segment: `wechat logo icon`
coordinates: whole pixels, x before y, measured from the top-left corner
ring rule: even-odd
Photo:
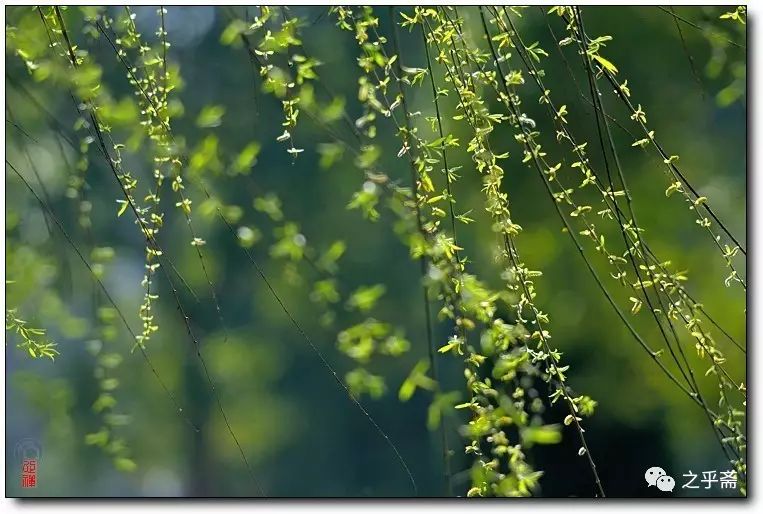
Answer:
[[[675,480],[666,473],[664,469],[655,466],[648,469],[645,473],[645,479],[649,487],[655,486],[660,490],[664,492],[672,492],[675,486]]]

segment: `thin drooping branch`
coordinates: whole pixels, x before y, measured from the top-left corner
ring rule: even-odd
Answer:
[[[119,316],[125,328],[134,342],[136,335],[122,311],[87,259],[83,255],[79,248],[70,236],[48,203],[39,196],[17,168],[6,159],[5,163],[19,178],[38,202],[48,218],[54,222],[56,227],[88,271],[90,275]],[[196,433],[199,429],[184,412],[174,395],[165,384],[144,348],[140,347],[140,352],[144,360],[162,389],[172,404],[176,412]]]
[[[205,359],[201,356],[200,344],[190,325],[190,319],[183,305],[171,276],[165,270],[164,266],[159,267],[170,286],[176,304],[205,375],[207,383],[211,390],[227,429],[239,452],[252,481],[260,494],[264,496],[264,492],[249,463],[245,453],[233,430],[214,382],[211,377]],[[108,163],[114,177],[118,183],[124,197],[146,237],[159,253],[158,258],[162,259],[162,252],[152,234],[145,225],[132,196],[128,191],[108,151],[101,128],[101,124],[92,105],[89,110],[90,118],[100,146],[103,153],[107,158]],[[76,69],[78,65],[78,61],[74,51],[59,8],[55,6],[54,10],[66,47],[72,67]]]

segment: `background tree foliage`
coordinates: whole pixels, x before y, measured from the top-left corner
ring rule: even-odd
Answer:
[[[735,470],[738,490],[675,490],[674,494],[746,495],[746,145],[746,12],[744,8],[406,7],[158,7],[15,7],[6,9],[6,319],[9,447],[24,436],[40,439],[44,457],[36,495],[395,496],[638,496],[655,494],[643,484],[643,470],[658,464],[678,479],[687,471]],[[8,472],[8,491],[28,495]]]

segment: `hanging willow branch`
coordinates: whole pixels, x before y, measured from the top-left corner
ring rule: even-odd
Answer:
[[[746,496],[746,341],[739,335],[746,313],[715,312],[699,279],[659,243],[676,235],[650,223],[646,211],[682,199],[692,224],[708,237],[708,270],[723,273],[724,296],[746,301],[746,244],[720,199],[708,197],[701,171],[681,162],[661,125],[659,135],[645,98],[627,79],[630,65],[612,60],[619,34],[597,35],[590,8],[442,7],[293,7],[223,8],[225,26],[218,35],[224,54],[251,68],[246,102],[234,107],[247,122],[233,137],[218,138],[226,111],[222,104],[203,107],[195,123],[203,135],[194,145],[182,102],[196,85],[184,84],[173,43],[172,8],[159,7],[154,20],[139,18],[131,8],[53,7],[8,10],[8,86],[20,100],[6,108],[9,143],[24,162],[6,161],[9,189],[16,187],[40,208],[48,231],[44,242],[34,242],[12,225],[5,231],[9,246],[37,255],[53,250],[65,261],[59,237],[87,268],[94,289],[88,331],[97,343],[114,341],[120,321],[176,413],[196,434],[205,428],[187,414],[151,352],[176,342],[163,317],[177,310],[207,391],[251,480],[247,495],[277,494],[279,484],[266,482],[245,439],[239,436],[206,354],[210,331],[220,331],[225,346],[239,327],[224,277],[217,273],[215,250],[247,261],[236,273],[236,286],[263,292],[297,335],[319,370],[336,383],[345,403],[372,430],[406,486],[401,494],[418,495],[423,471],[437,475],[436,494],[446,496],[542,496],[545,472],[536,465],[536,448],[572,437],[587,496],[613,495],[602,467],[604,428],[585,419],[600,411],[596,400],[573,385],[585,382],[575,335],[556,322],[564,313],[553,311],[552,287],[528,230],[538,218],[562,229],[552,235],[580,258],[570,268],[593,280],[594,301],[611,308],[624,339],[603,337],[600,344],[631,345],[680,400],[699,407],[707,433],[737,475],[740,493]],[[694,81],[708,105],[715,82],[704,78],[690,35],[705,38],[712,51],[710,70],[727,85],[715,94],[719,108],[744,105],[746,8],[714,12],[715,20],[696,21],[687,11],[653,8],[669,26]],[[121,472],[141,469],[120,410],[125,389],[117,386],[131,352],[90,343],[92,373],[100,381],[93,409],[100,427],[84,440],[103,448]],[[414,462],[414,449],[395,439],[372,403],[394,390],[406,410],[423,406],[437,457],[427,468]],[[410,259],[368,266],[362,283],[355,283],[342,261],[360,246],[350,222],[393,235]],[[6,308],[6,327],[27,355],[55,367],[68,345],[48,340],[48,320],[28,317],[27,304]],[[138,247],[142,276],[132,310],[118,306],[103,274],[112,272],[115,245]],[[348,223],[325,223],[319,211],[301,220],[297,173],[315,173],[316,195],[342,207]],[[61,199],[34,153],[51,140],[62,163],[54,168],[66,190]],[[412,302],[389,309],[390,273],[410,273]],[[329,76],[333,57],[313,37],[319,30],[350,57],[342,75]],[[663,191],[649,198],[633,166],[644,159],[642,171]],[[322,188],[339,173],[352,194]],[[415,432],[413,416],[395,418],[404,433]],[[207,292],[193,291],[189,277],[199,277]],[[201,314],[208,308],[217,320],[207,327]],[[173,221],[186,226],[181,235],[168,228]],[[285,340],[276,342],[283,351],[297,351]],[[120,228],[104,238],[104,223]],[[63,297],[56,283],[44,289]],[[555,82],[557,70],[568,83]],[[134,332],[131,315],[142,325]],[[60,275],[73,275],[62,263]]]

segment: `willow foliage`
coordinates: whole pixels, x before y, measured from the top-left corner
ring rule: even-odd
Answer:
[[[175,63],[165,17],[170,8],[158,8],[155,25],[139,25],[131,8],[50,7],[7,10],[7,83],[46,124],[45,137],[65,156],[65,200],[50,197],[29,153],[35,140],[12,115],[23,107],[7,105],[6,129],[19,137],[6,162],[8,188],[37,202],[58,253],[74,255],[96,285],[87,328],[76,327],[70,336],[86,341],[100,389],[92,406],[101,426],[83,436],[86,444],[100,447],[123,472],[139,468],[123,430],[130,421],[120,404],[120,383],[115,373],[127,358],[140,354],[172,407],[192,432],[200,429],[152,361],[154,339],[166,328],[158,307],[163,302],[178,312],[184,334],[172,333],[176,345],[186,339],[203,370],[202,379],[252,480],[251,495],[269,494],[229,416],[194,316],[201,294],[227,344],[230,328],[208,251],[216,245],[235,243],[251,267],[240,274],[255,278],[322,366],[387,446],[417,494],[416,480],[404,452],[366,407],[371,401],[391,394],[403,402],[426,396],[426,423],[441,450],[444,496],[526,496],[539,493],[543,470],[533,464],[534,447],[571,439],[587,471],[591,495],[606,496],[606,480],[596,464],[612,456],[596,454],[588,443],[598,435],[587,428],[598,401],[574,386],[576,369],[564,358],[568,333],[554,326],[554,312],[545,311],[543,268],[533,263],[521,223],[532,216],[516,208],[512,176],[531,173],[539,185],[537,202],[551,205],[559,221],[553,235],[570,243],[581,257],[575,266],[591,280],[631,337],[611,344],[639,346],[658,375],[703,413],[720,449],[739,477],[739,493],[746,495],[746,385],[737,365],[746,359],[745,341],[732,336],[728,320],[712,316],[693,286],[693,273],[664,254],[641,222],[645,201],[634,196],[621,155],[640,151],[651,160],[651,180],[660,183],[665,197],[646,200],[680,202],[690,212],[693,227],[711,241],[715,251],[704,258],[721,261],[728,271],[716,284],[746,297],[745,243],[694,184],[669,136],[653,128],[649,108],[629,81],[628,66],[610,57],[618,34],[596,34],[586,23],[588,9],[575,7],[392,7],[339,7],[304,10],[276,7],[220,8],[227,25],[217,37],[251,75],[252,120],[273,127],[271,140],[251,140],[237,149],[217,137],[216,128],[226,123],[226,108],[213,102],[191,117],[177,94],[194,88]],[[292,218],[289,194],[270,189],[257,159],[275,147],[287,164],[315,155],[316,174],[350,161],[356,190],[344,199],[346,215],[391,227],[419,274],[415,314],[426,338],[411,335],[380,302],[389,287],[381,276],[360,287],[342,283],[341,263],[353,250],[353,240],[340,239],[321,246]],[[54,358],[68,348],[47,339],[44,319],[34,319],[33,297],[13,287],[14,274],[32,274],[49,260],[44,244],[29,243],[11,212],[6,230],[9,281],[5,331],[30,358]],[[713,51],[703,72],[687,51],[692,73],[704,91],[707,78],[727,80],[715,99],[723,109],[744,104],[745,64],[737,55],[745,37],[746,10],[740,6],[700,26],[665,8],[684,40],[684,31],[700,30]],[[118,272],[111,242],[93,239],[93,224],[129,228],[143,256],[142,301],[128,308],[113,301],[104,276]],[[322,63],[303,34],[316,17],[331,28],[356,57],[348,63],[358,100],[351,109],[322,76]],[[180,251],[162,243],[165,230],[181,230],[208,291],[195,291],[177,262]],[[317,309],[316,324],[290,306],[290,297],[270,275],[264,261],[274,261]],[[489,230],[497,268],[481,269],[469,244],[471,231]],[[45,90],[65,101],[76,123],[61,122],[30,89]],[[386,363],[411,354],[420,356],[402,377],[385,376]],[[550,43],[531,41],[524,30],[528,18],[547,25]],[[562,62],[571,74],[565,84],[550,81],[543,69],[551,62]],[[280,105],[281,119],[257,118],[257,110],[266,102]],[[557,90],[576,90],[577,105],[559,103]],[[232,186],[248,193],[249,203],[224,198]],[[113,209],[95,212],[93,198],[111,197]],[[333,359],[322,334],[330,334],[344,360]],[[102,79],[116,71],[123,79],[114,87]],[[654,325],[652,337],[644,336],[638,319]],[[183,133],[191,127],[203,134],[195,143]],[[457,368],[460,384],[443,376]],[[141,418],[140,405],[131,405],[131,416]],[[317,132],[324,142],[308,149]],[[580,129],[584,115],[594,131]]]

